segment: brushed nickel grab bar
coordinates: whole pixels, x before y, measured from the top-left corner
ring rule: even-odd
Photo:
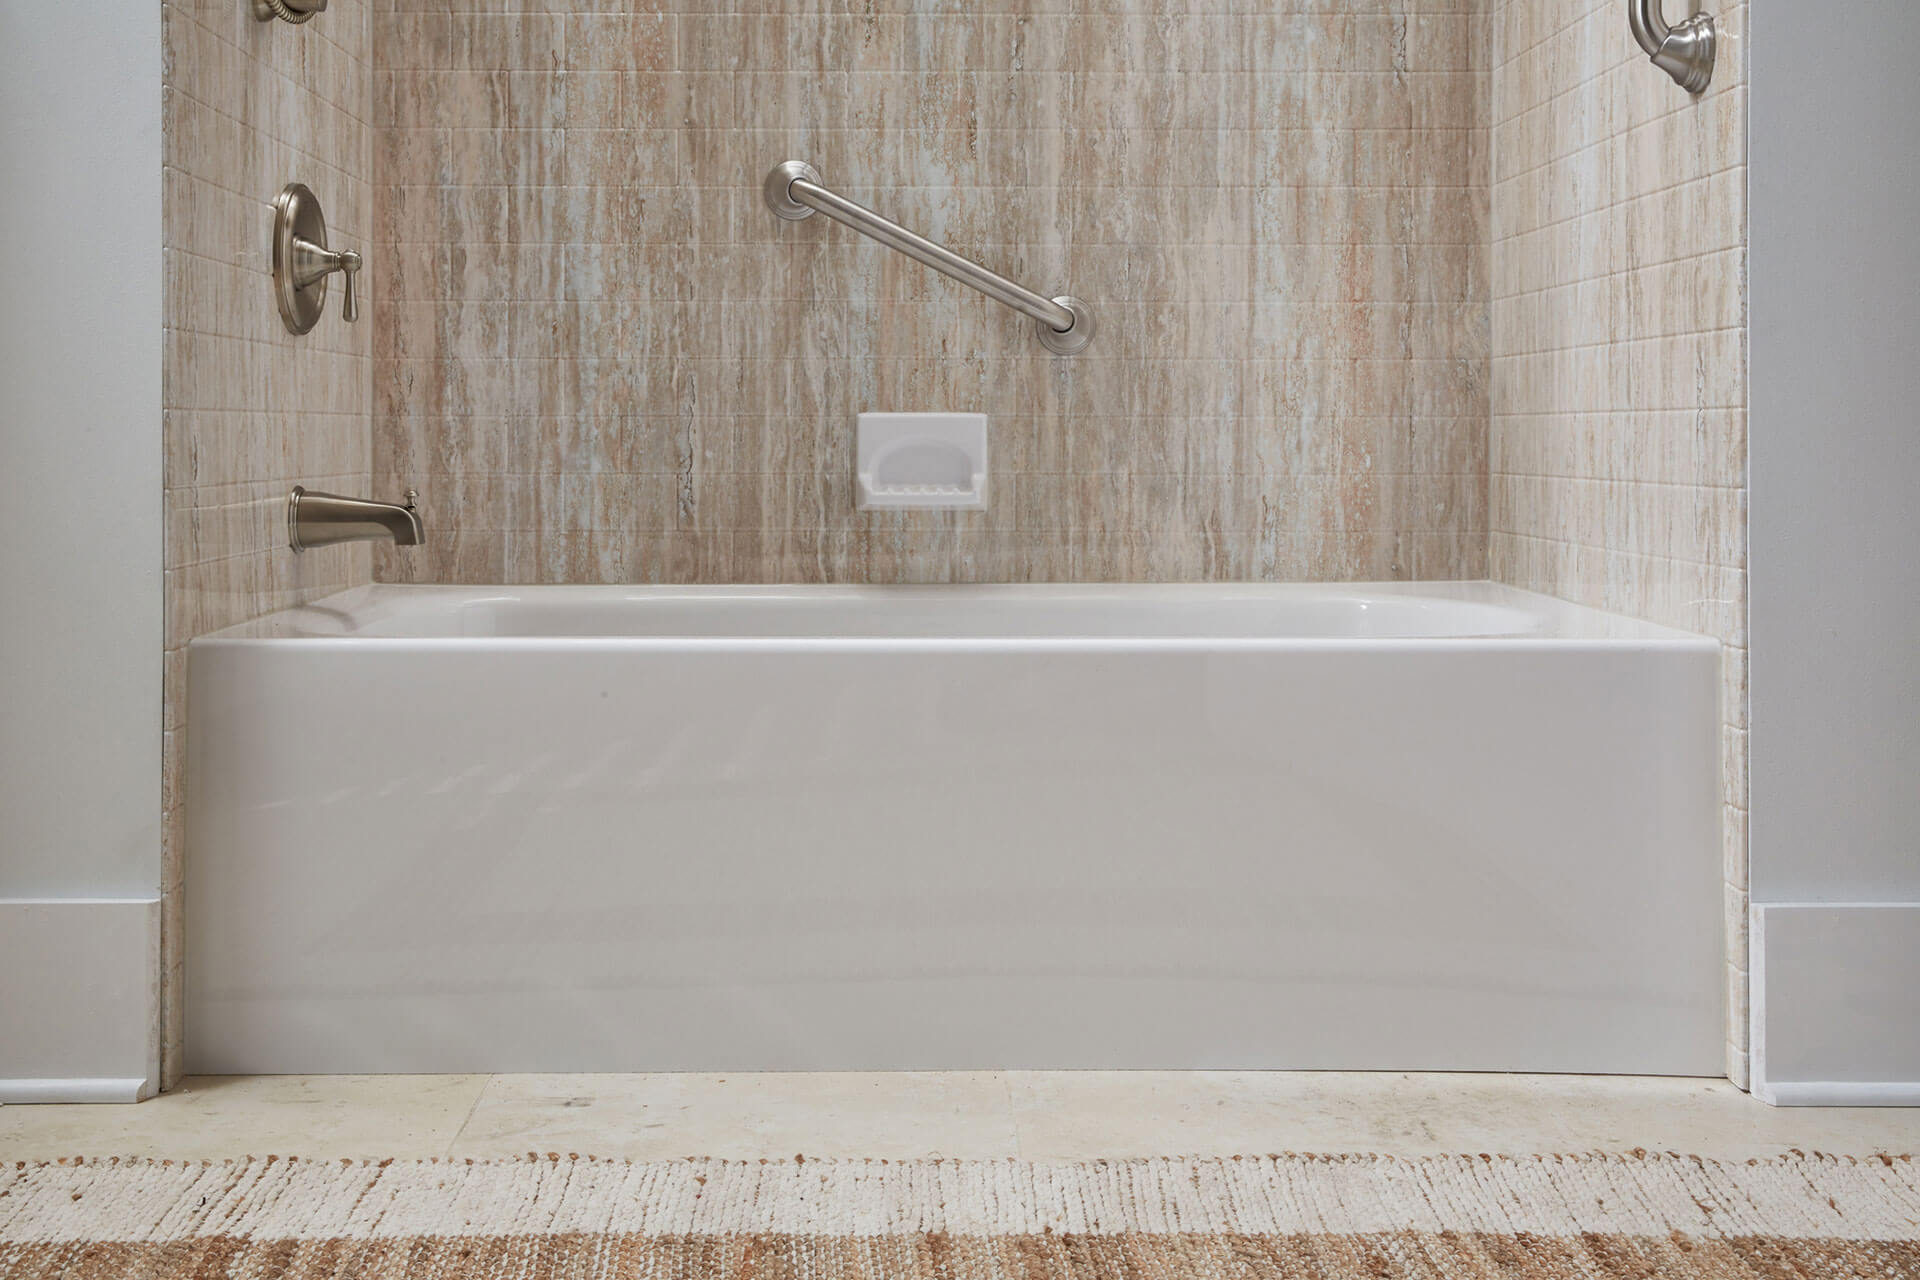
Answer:
[[[1665,71],[1689,93],[1699,94],[1709,86],[1714,68],[1716,49],[1715,23],[1709,15],[1696,13],[1670,28],[1664,20],[1664,0],[1628,0],[1630,26],[1636,39],[1655,65]]]
[[[808,163],[790,160],[773,168],[762,187],[768,209],[784,220],[800,220],[819,212],[1032,318],[1042,345],[1056,354],[1069,355],[1083,351],[1095,336],[1094,316],[1086,303],[1070,295],[1047,298],[823,187],[820,174]]]

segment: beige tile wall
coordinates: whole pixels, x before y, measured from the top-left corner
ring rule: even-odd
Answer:
[[[337,0],[322,18],[302,27],[254,22],[245,0],[169,0],[164,6],[165,71],[164,134],[166,621],[163,1077],[171,1084],[180,1070],[184,866],[185,643],[194,636],[371,578],[366,549],[333,548],[297,557],[286,548],[285,497],[293,482],[358,493],[370,478],[371,324],[343,325],[334,288],[330,313],[310,335],[296,339],[281,326],[271,287],[271,200],[286,181],[302,180],[321,197],[336,246],[364,246],[371,223],[369,10],[360,0]]]
[[[1484,0],[523,0],[384,0],[375,16],[377,160],[374,459],[379,490],[420,489],[430,540],[423,550],[375,553],[383,581],[587,581],[1451,578],[1485,573],[1488,318]],[[1074,291],[1099,308],[1100,337],[1083,357],[1050,358],[1020,318],[825,219],[779,224],[760,203],[763,174],[788,157],[811,160],[832,186],[1047,292]],[[980,410],[992,415],[995,500],[987,513],[864,515],[853,510],[851,443],[855,413],[864,410]]]
[[[1746,89],[1744,0],[1714,0],[1723,45],[1712,88],[1694,100],[1647,63],[1629,36],[1620,0],[1497,0],[1493,14],[1491,572],[1500,580],[1714,635],[1726,642],[1725,771],[1730,1076],[1747,1079],[1745,938],[1746,818]]]

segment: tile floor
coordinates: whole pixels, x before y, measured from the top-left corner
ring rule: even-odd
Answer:
[[[650,1160],[695,1155],[726,1157],[1019,1158],[1048,1161],[1154,1155],[1217,1155],[1284,1152],[1507,1153],[1614,1151],[1645,1147],[1735,1160],[1796,1149],[1849,1154],[1920,1153],[1920,1110],[1772,1109],[1718,1080],[1609,1077],[1226,1072],[1166,1073],[961,1072],[939,1073],[560,1075],[196,1078],[179,1091],[137,1106],[0,1106],[0,1161],[112,1155],[201,1158],[272,1154],[320,1157],[498,1157],[552,1151]]]

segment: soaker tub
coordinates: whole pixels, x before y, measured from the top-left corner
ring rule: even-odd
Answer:
[[[188,1067],[195,1072],[432,1072],[948,1068],[1350,1068],[1718,1074],[1722,1065],[1717,643],[1489,583],[1394,586],[362,587],[191,644],[187,1004]]]

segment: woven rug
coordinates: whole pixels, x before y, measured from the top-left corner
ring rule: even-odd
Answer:
[[[266,1158],[225,1163],[84,1161],[0,1167],[0,1277],[258,1277],[264,1280],[409,1276],[597,1280],[601,1277],[973,1280],[1312,1278],[1587,1278],[1920,1277],[1920,1166],[1910,1159],[1791,1158],[1733,1164],[1673,1155],[1536,1157],[1164,1159],[1057,1165],[1004,1162],[619,1162],[555,1156],[488,1162],[330,1162]]]

